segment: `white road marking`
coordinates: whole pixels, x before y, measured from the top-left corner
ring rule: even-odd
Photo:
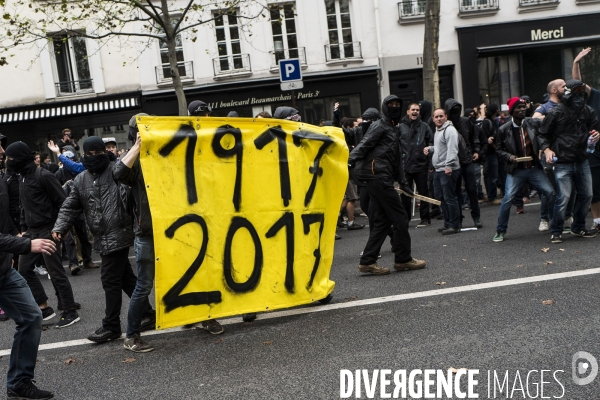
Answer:
[[[422,298],[480,290],[525,284],[592,275],[596,274],[600,274],[600,268],[589,269],[521,278],[455,287],[380,297],[343,303],[298,308],[259,314],[258,320],[264,320],[312,313],[350,308]],[[68,341],[58,342],[40,345],[39,351],[78,346],[94,343],[86,339],[79,339]],[[178,327],[163,330],[144,332],[142,336],[152,336],[184,331],[190,329]],[[230,325],[243,322],[241,317],[234,317],[218,321],[223,325]],[[0,356],[10,355],[11,349],[0,350]]]

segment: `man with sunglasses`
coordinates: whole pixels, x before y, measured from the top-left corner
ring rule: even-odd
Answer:
[[[571,226],[571,233],[576,236],[588,238],[596,237],[597,232],[585,230],[585,219],[592,200],[592,178],[588,158],[588,144],[597,144],[600,135],[597,131],[600,126],[595,110],[585,104],[587,99],[586,86],[582,81],[572,79],[566,82],[566,88],[560,104],[549,111],[538,132],[541,148],[548,164],[554,164],[553,172],[555,179],[557,193],[551,227],[551,243],[561,243],[566,208],[574,184],[577,192],[573,215],[573,222]]]

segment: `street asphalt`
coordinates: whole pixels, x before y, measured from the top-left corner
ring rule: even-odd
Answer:
[[[600,376],[588,385],[577,386],[572,379],[572,357],[579,350],[600,358],[598,298],[600,283],[596,251],[600,238],[588,239],[565,235],[563,244],[551,244],[549,232],[539,232],[539,204],[527,205],[525,214],[517,215],[513,206],[506,241],[493,244],[498,206],[482,205],[483,229],[443,237],[436,231],[443,223],[436,220],[430,227],[416,228],[416,219],[411,222],[413,256],[427,261],[427,269],[380,276],[363,276],[357,270],[359,255],[368,237],[368,229],[353,231],[340,229],[330,278],[337,283],[331,306],[309,305],[296,315],[282,313],[260,314],[255,322],[245,324],[239,317],[225,320],[225,333],[216,337],[198,329],[152,332],[146,337],[156,350],[142,355],[123,350],[122,339],[102,345],[62,343],[85,338],[100,326],[104,305],[99,270],[86,270],[82,275],[71,278],[76,298],[82,305],[80,322],[69,328],[59,329],[50,326],[42,334],[42,344],[56,343],[59,348],[39,350],[35,379],[41,387],[54,391],[57,399],[340,399],[340,370],[366,370],[372,375],[375,370],[416,370],[478,369],[476,392],[480,398],[540,398],[540,370],[549,370],[544,379],[544,396],[574,400],[600,399]],[[496,397],[488,396],[488,370],[502,379],[508,370],[509,382],[502,394],[496,388]],[[11,348],[14,322],[0,322],[0,351]],[[393,267],[393,255],[387,240],[382,250],[381,265]],[[431,291],[418,298],[385,300],[381,297]],[[5,379],[9,355],[0,358],[0,384]],[[560,278],[549,280],[526,279],[564,272]],[[51,304],[55,304],[50,282],[43,279]],[[431,292],[452,288],[462,288],[458,294]],[[124,295],[122,320],[124,330],[128,299]],[[490,287],[476,290],[468,285],[488,283]],[[502,285],[497,282],[520,278],[524,280]],[[517,374],[521,377],[524,392],[519,389]],[[588,275],[576,276],[580,270],[590,270]],[[464,226],[472,226],[467,212]],[[378,387],[373,398],[382,398]]]

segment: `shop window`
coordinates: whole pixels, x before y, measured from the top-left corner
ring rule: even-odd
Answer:
[[[66,35],[55,35],[51,36],[52,46],[54,54],[55,70],[55,84],[57,95],[64,95],[93,92],[93,88],[88,59],[88,55],[85,38],[81,36],[64,34]]]
[[[280,59],[297,58],[302,62],[300,63],[306,65],[306,58],[304,48],[298,48],[295,14],[295,3],[288,3],[286,4],[277,4],[270,7],[271,24],[273,37],[274,53],[274,65],[278,65]]]
[[[353,42],[353,37],[351,25],[350,8],[350,0],[325,0],[327,19],[329,45],[326,46],[326,57],[327,61],[334,60],[361,57],[360,42]]]
[[[478,75],[479,81],[480,101],[488,104],[493,103],[500,105],[506,102],[509,98],[522,95],[520,92],[521,84],[519,65],[519,55],[508,55],[504,56],[497,56],[478,58]]]

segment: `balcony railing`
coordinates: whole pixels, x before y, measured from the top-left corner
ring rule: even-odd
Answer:
[[[326,60],[327,62],[339,60],[362,60],[361,42],[349,42],[351,43],[333,44],[329,44],[325,45]]]
[[[292,59],[296,58],[300,60],[301,67],[306,67],[307,65],[305,47],[298,47],[300,48],[285,49],[278,51],[272,51],[272,64],[271,69],[275,69],[278,68],[279,61],[283,59]]]
[[[559,0],[519,0],[519,5],[522,7],[540,5],[552,4],[559,3]]]
[[[157,84],[166,83],[172,82],[172,78],[170,66],[169,64],[165,64],[155,67],[156,73],[156,80]],[[186,62],[178,62],[177,65],[180,77],[182,80],[189,79],[194,79],[193,61],[188,61]]]
[[[93,85],[93,79],[83,79],[85,80],[69,81],[64,81],[55,83],[56,90],[57,92],[57,96],[64,96],[76,94],[92,93],[94,92]]]
[[[499,0],[459,0],[460,14],[479,13],[491,13],[499,11]]]
[[[246,73],[250,73],[251,71],[250,54],[236,54],[234,55],[217,57],[213,59],[213,63],[214,73],[215,77],[220,76],[224,76],[233,74]]]
[[[400,21],[406,20],[419,19],[423,19],[425,14],[426,4],[426,0],[404,0],[398,3],[398,9]]]

